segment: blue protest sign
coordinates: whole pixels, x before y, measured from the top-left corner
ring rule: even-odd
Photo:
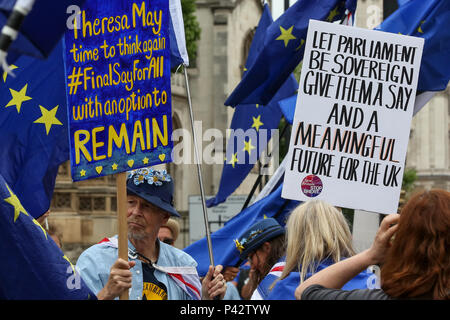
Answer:
[[[171,150],[173,145],[170,136],[172,131],[171,108],[169,29],[170,18],[167,0],[134,0],[110,1],[92,0],[86,2],[75,22],[73,30],[67,30],[65,37],[65,56],[66,88],[71,158],[72,180],[77,181],[112,174],[171,161]]]

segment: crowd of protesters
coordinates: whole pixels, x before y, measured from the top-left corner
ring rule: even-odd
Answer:
[[[450,193],[444,190],[436,189],[415,193],[402,208],[400,214],[394,213],[384,217],[371,247],[359,253],[355,253],[348,222],[340,209],[320,200],[312,200],[299,204],[290,214],[284,226],[273,218],[261,219],[243,232],[233,245],[239,253],[240,265],[211,267],[204,278],[199,277],[196,270],[197,262],[189,255],[174,246],[181,229],[176,218],[180,217],[173,204],[174,183],[166,171],[154,171],[150,168],[132,171],[127,180],[128,226],[129,261],[117,258],[117,237],[108,238],[84,251],[78,259],[77,266],[84,281],[99,299],[117,299],[124,291],[128,291],[131,299],[163,299],[290,300],[342,300],[431,299],[450,300],[450,256],[446,250],[450,245]],[[378,289],[370,285],[375,275],[368,267],[378,265],[381,270]],[[61,248],[61,235],[53,237]]]

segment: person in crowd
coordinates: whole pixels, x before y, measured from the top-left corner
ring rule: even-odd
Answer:
[[[46,227],[47,227],[47,219],[49,216],[51,212],[50,209],[48,210],[43,214],[36,219],[36,220],[41,226]]]
[[[161,241],[165,243],[170,245],[174,245],[178,237],[180,231],[180,227],[178,221],[172,218],[168,218],[170,219],[159,229],[158,238]]]
[[[51,223],[48,224],[48,229],[46,229],[46,231],[51,237],[57,245],[58,247],[62,249],[62,235],[60,231],[58,229],[55,224]]]
[[[321,200],[309,200],[296,207],[290,215],[286,225],[286,233],[287,243],[285,264],[280,266],[277,273],[271,272],[276,276],[280,276],[269,286],[268,300],[295,300],[295,287],[316,272],[355,254],[352,243],[352,236],[347,222],[341,211],[335,207]],[[370,279],[374,273],[363,271],[345,284],[346,289],[359,289],[366,288],[371,283]]]
[[[404,206],[399,214],[392,214],[385,217],[382,221],[372,246],[368,249],[354,256],[339,262],[317,273],[302,283],[296,288],[295,295],[297,299],[338,300],[350,299],[369,300],[402,299],[427,299],[450,300],[450,256],[447,251],[450,246],[450,192],[443,190],[436,189],[415,194]],[[346,282],[368,266],[377,264],[381,265],[381,288],[372,290],[342,290],[343,286]]]
[[[178,221],[170,217],[166,224],[160,227],[158,235],[158,238],[160,241],[173,246],[175,242],[178,238],[180,227]],[[232,277],[234,273],[235,268],[231,267],[225,267],[222,272],[224,280],[227,282],[227,286],[225,294],[222,300],[240,300],[239,294],[233,283],[231,282],[230,277]]]
[[[257,222],[245,231],[239,239],[235,241],[237,248],[240,252],[240,258],[243,262],[248,259],[250,263],[249,279],[247,283],[242,287],[241,294],[242,299],[262,300],[267,294],[266,290],[268,286],[260,285],[263,280],[275,264],[284,258],[284,240],[285,230],[274,218],[267,218]]]
[[[77,262],[77,266],[84,281],[99,299],[114,299],[120,296],[125,290],[129,290],[129,298],[133,300],[147,299],[170,300],[201,299],[211,299],[224,296],[226,289],[226,283],[221,273],[222,266],[211,267],[201,284],[196,269],[197,264],[191,256],[181,250],[158,240],[158,235],[160,227],[167,223],[170,216],[180,217],[173,204],[174,183],[170,176],[164,171],[158,171],[147,168],[131,171],[127,178],[127,200],[128,248],[128,261],[118,258],[118,252],[117,237],[108,238],[84,251],[80,256]]]
[[[180,227],[178,221],[172,218],[169,218],[168,222],[161,227],[158,234],[158,237],[160,241],[173,246],[175,242],[178,238]],[[235,276],[235,271],[233,267],[226,267],[222,270],[223,278],[227,284],[225,295],[223,296],[223,300],[240,300],[240,297],[236,287],[231,281]]]
[[[250,264],[250,263],[247,259],[244,264],[243,264],[239,267],[239,271],[236,277],[233,281],[234,285],[235,284],[242,299],[245,297],[246,300],[250,299],[253,292],[253,290],[249,293],[245,291],[245,290],[249,291],[251,286],[252,285],[248,285],[249,280]],[[242,289],[244,289],[244,294],[242,293]]]
[[[62,235],[61,233],[54,224],[49,224],[48,222],[48,218],[51,212],[50,209],[35,220],[42,226],[55,242],[59,248],[62,248]]]
[[[223,276],[225,280],[227,283],[227,290],[223,300],[241,300],[241,298],[237,287],[235,282],[234,281],[239,271],[239,268],[232,266],[225,266],[223,270]]]
[[[226,266],[223,271],[224,279],[228,282],[234,282],[240,270],[238,267],[230,266]],[[237,284],[238,283],[234,283],[235,287]]]

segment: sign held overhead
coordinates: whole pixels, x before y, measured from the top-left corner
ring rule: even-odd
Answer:
[[[321,199],[337,206],[388,214],[397,211],[417,84],[424,39],[310,20],[291,137],[282,196],[286,198],[305,201],[314,198]]]

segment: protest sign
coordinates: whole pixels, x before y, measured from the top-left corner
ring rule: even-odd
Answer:
[[[297,200],[321,199],[335,206],[358,209],[387,214],[397,212],[414,103],[424,39],[310,20],[288,156],[282,197]]]
[[[172,131],[170,73],[169,20],[168,0],[105,1],[94,0],[87,2],[76,19],[73,30],[67,30],[65,37],[65,60],[71,158],[72,180],[77,181],[117,173],[170,161],[172,145],[170,137]]]

